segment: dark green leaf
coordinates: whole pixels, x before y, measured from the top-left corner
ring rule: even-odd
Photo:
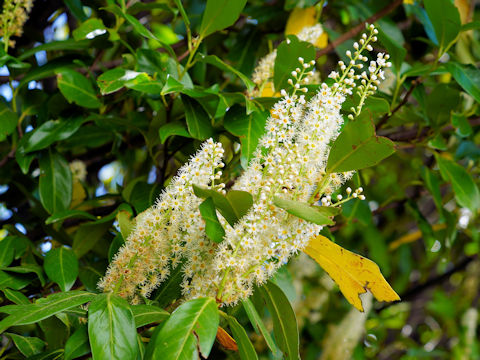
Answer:
[[[379,137],[375,135],[374,126],[367,113],[363,113],[354,121],[352,121],[345,125],[342,132],[332,145],[329,156],[326,170],[328,173],[343,172],[362,169],[374,165],[395,152],[394,142],[384,137]]]
[[[189,133],[194,139],[204,140],[212,136],[213,136],[214,132],[209,115],[205,111],[201,105],[196,101],[192,99],[187,96],[182,96],[182,101],[185,107],[185,115]]]
[[[50,295],[46,298],[38,300],[35,304],[25,305],[4,306],[1,311],[4,312],[9,308],[9,316],[0,321],[0,334],[9,327],[15,325],[21,325],[32,324],[69,309],[90,301],[97,295],[88,292],[80,291],[70,291]]]
[[[185,359],[198,359],[198,348],[204,358],[207,358],[214,343],[219,323],[219,317],[216,302],[213,298],[199,298],[184,303],[173,312],[163,326],[153,344],[148,346],[154,346],[155,348],[150,359],[174,360]]]
[[[449,0],[424,0],[424,6],[435,32],[439,48],[445,51],[449,44],[455,40],[461,28],[461,22],[459,13],[457,7]]]
[[[18,118],[17,114],[12,111],[7,105],[0,101],[0,141],[4,141],[8,135],[9,135],[15,131],[18,122]]]
[[[11,333],[5,333],[5,335],[11,338],[15,345],[22,354],[28,358],[34,355],[40,354],[45,346],[45,342],[40,339],[36,337],[26,337]]]
[[[87,19],[87,15],[85,13],[82,2],[81,0],[66,0],[64,1],[70,11],[75,17],[77,19],[81,21],[83,21]]]
[[[445,65],[447,69],[452,75],[461,87],[475,99],[480,104],[480,70],[472,65],[465,65],[453,62],[450,62]]]
[[[62,291],[68,291],[74,284],[78,275],[79,267],[78,260],[73,251],[62,246],[58,248],[50,250],[46,255],[44,261],[44,268],[46,273],[51,280],[59,285]]]
[[[274,197],[274,204],[279,207],[287,211],[288,213],[318,225],[333,225],[335,222],[330,218],[340,212],[340,209],[331,207],[326,207],[312,206],[306,203],[285,199],[278,197]]]
[[[25,287],[32,282],[33,278],[30,276],[11,274],[9,274],[3,271],[0,271],[0,289],[4,289],[9,288],[16,290],[19,290]]]
[[[233,336],[237,343],[239,351],[240,358],[243,360],[253,360],[258,359],[258,356],[253,345],[250,340],[245,330],[238,322],[234,317],[228,316],[227,320],[230,328],[232,330]]]
[[[299,359],[299,336],[295,314],[288,299],[279,287],[271,282],[267,282],[260,290],[261,294],[272,317],[275,337],[277,344],[283,353],[286,359],[297,360]]]
[[[164,125],[159,128],[159,136],[162,144],[165,143],[166,139],[171,136],[176,135],[189,138],[191,137],[184,123],[176,122],[172,122]]]
[[[111,293],[106,293],[97,296],[89,305],[88,316],[88,332],[93,359],[110,359],[135,360],[139,351],[136,336],[137,334],[133,315],[131,310],[127,301]]]
[[[220,243],[223,239],[225,232],[217,216],[215,207],[214,202],[210,196],[200,204],[199,209],[202,217],[205,221],[206,224],[205,229],[206,234],[209,239],[216,243]]]
[[[288,36],[288,39],[280,44],[277,49],[277,54],[274,67],[274,81],[275,89],[278,91],[289,88],[288,79],[292,77],[292,71],[302,66],[297,58],[302,57],[306,63],[315,60],[315,48],[313,44],[298,40],[297,36]]]
[[[65,352],[64,354],[65,360],[71,360],[85,355],[90,353],[90,347],[88,338],[88,334],[87,325],[81,325],[68,339],[65,345]]]
[[[101,106],[101,103],[98,99],[91,83],[85,76],[74,70],[67,68],[61,68],[63,69],[56,70],[58,87],[64,96],[69,102],[73,102],[83,107],[90,108],[97,108]]]
[[[54,213],[56,214],[52,215],[45,220],[46,225],[51,224],[52,224],[56,222],[62,221],[66,219],[75,218],[94,220],[96,220],[96,217],[85,211],[77,210],[65,210],[65,211]]]
[[[162,283],[158,289],[154,292],[151,298],[158,302],[158,306],[163,308],[170,305],[175,300],[179,299],[181,296],[181,285],[183,278],[182,266],[178,265],[177,267],[170,271],[170,275],[168,279]]]
[[[3,268],[2,270],[9,272],[12,272],[22,274],[35,273],[39,279],[43,287],[45,283],[46,283],[42,267],[36,264],[31,264],[25,263],[19,266],[18,266]]]
[[[456,200],[459,205],[468,208],[474,213],[480,208],[480,193],[478,187],[469,173],[461,166],[453,161],[449,160],[438,155],[436,155],[436,160],[440,170],[440,172],[445,181],[449,181],[452,185]]]
[[[224,0],[208,0],[203,15],[199,31],[200,38],[203,38],[217,31],[222,30],[234,24],[239,17],[241,12],[246,4],[246,0],[238,0],[234,1]]]
[[[18,305],[25,305],[30,304],[30,302],[26,296],[21,292],[19,291],[6,288],[5,287],[2,291],[7,299]]]
[[[137,328],[148,324],[161,322],[167,319],[170,315],[168,312],[156,306],[148,305],[135,305],[131,307],[134,318],[135,324]]]
[[[15,237],[8,236],[0,241],[0,267],[6,267],[10,265],[14,258],[15,249],[14,246],[13,242],[15,241]]]
[[[101,239],[105,233],[111,226],[111,222],[109,220],[108,222],[98,223],[90,223],[82,224],[78,229],[75,234],[72,248],[78,258],[80,258],[92,249]]]
[[[458,91],[450,87],[446,84],[438,84],[432,91],[426,99],[425,108],[431,124],[434,127],[438,127],[450,122],[451,112],[455,110],[458,106],[460,101],[460,95]]]
[[[72,175],[68,164],[60,154],[50,151],[40,158],[39,162],[41,174],[40,175],[39,186],[40,200],[45,209],[51,214],[61,211],[65,211],[70,205],[72,197]]]

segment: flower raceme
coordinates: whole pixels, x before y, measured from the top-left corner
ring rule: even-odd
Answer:
[[[251,295],[254,285],[261,285],[294,255],[306,248],[311,238],[318,236],[323,226],[292,215],[277,205],[279,200],[292,201],[334,209],[352,198],[365,199],[361,189],[346,189],[346,197],[332,195],[337,188],[353,175],[353,171],[341,173],[326,173],[326,167],[331,144],[338,136],[344,121],[341,111],[344,100],[355,91],[360,99],[359,105],[351,109],[350,120],[360,114],[366,98],[376,90],[380,80],[384,77],[383,69],[390,66],[388,55],[378,54],[376,61],[369,62],[364,53],[373,50],[371,43],[375,41],[377,30],[371,25],[368,32],[354,46],[354,52],[347,51],[348,63],[339,62],[339,72],[333,71],[329,77],[334,81],[332,85],[322,84],[317,94],[307,101],[304,94],[308,89],[301,87],[306,77],[311,76],[315,62],[306,62],[299,57],[299,67],[293,70],[289,82],[292,91],[281,90],[282,98],[273,107],[267,121],[264,134],[246,170],[235,182],[232,189],[248,192],[253,197],[253,207],[232,226],[219,216],[225,231],[224,240],[217,244],[208,238],[198,207],[202,201],[193,194],[193,184],[224,192],[225,185],[217,182],[221,175],[223,148],[211,139],[207,140],[199,151],[180,171],[160,197],[155,205],[137,217],[137,226],[113,260],[105,276],[98,285],[105,291],[113,291],[135,303],[140,301],[169,276],[169,271],[181,263],[183,274],[182,291],[186,299],[208,296],[215,297],[222,305],[231,305]],[[362,70],[366,64],[368,72]]]

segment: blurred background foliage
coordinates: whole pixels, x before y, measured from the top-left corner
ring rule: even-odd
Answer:
[[[225,145],[228,168],[225,183],[235,178],[249,159],[243,143],[249,135],[235,121],[239,115],[263,122],[275,97],[252,98],[245,95],[256,62],[284,41],[287,21],[300,28],[311,21],[295,8],[315,8],[313,19],[321,23],[328,34],[328,43],[317,44],[317,66],[323,80],[345,54],[370,16],[380,32],[376,50],[390,53],[394,65],[376,96],[365,106],[375,115],[376,132],[397,142],[397,153],[375,167],[359,171],[349,186],[363,186],[368,200],[347,202],[335,226],[328,230],[329,237],[346,248],[374,260],[403,301],[396,303],[378,303],[365,296],[365,314],[353,309],[341,295],[337,287],[311,259],[302,254],[276,275],[276,280],[296,309],[302,359],[480,359],[478,313],[480,268],[479,247],[480,69],[480,7],[475,0],[435,1],[333,0],[272,1],[249,0],[237,21],[227,29],[209,34],[199,45],[197,58],[189,58],[186,24],[175,1],[35,0],[21,36],[13,36],[14,46],[0,52],[0,237],[0,285],[2,305],[13,304],[22,293],[28,298],[41,297],[64,288],[47,267],[46,255],[65,244],[73,250],[78,275],[66,288],[96,290],[96,284],[116,250],[123,242],[121,224],[150,206],[178,169],[207,137],[214,136]],[[81,324],[59,316],[43,320],[38,328],[34,325],[12,328],[9,332],[43,338],[38,352],[60,349]],[[194,35],[198,34],[205,1],[182,1]],[[236,313],[262,358],[271,357],[263,339],[250,328],[242,308]],[[22,358],[13,335],[2,336],[2,358]],[[210,358],[235,358],[234,354],[216,345]]]

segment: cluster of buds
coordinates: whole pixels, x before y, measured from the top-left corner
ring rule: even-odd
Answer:
[[[362,193],[364,188],[360,187],[353,191],[350,187],[346,187],[346,197],[340,194],[335,195],[337,196],[326,195],[321,198],[320,202],[322,206],[326,206],[337,207],[353,199],[365,200],[367,198]]]

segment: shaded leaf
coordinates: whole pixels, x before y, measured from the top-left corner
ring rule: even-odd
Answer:
[[[74,284],[78,275],[79,269],[78,259],[73,251],[63,246],[51,250],[46,254],[43,265],[46,273],[51,280],[58,284],[62,291],[68,291]]]
[[[216,210],[213,199],[211,197],[207,197],[199,206],[200,213],[206,224],[205,230],[207,237],[211,240],[216,243],[220,243],[223,239],[225,232],[220,222],[217,217]]]
[[[204,140],[212,136],[213,136],[214,132],[209,115],[205,111],[201,105],[196,101],[192,99],[187,96],[182,96],[182,101],[185,107],[185,115],[189,133],[194,139]]]
[[[90,353],[90,347],[89,343],[87,325],[81,325],[68,339],[65,344],[65,352],[64,354],[65,360],[69,360],[73,359],[78,358],[89,353]]]
[[[15,345],[22,354],[28,358],[34,355],[40,354],[46,345],[44,341],[36,337],[26,337],[11,333],[5,333],[5,335],[11,338]]]
[[[247,298],[247,299],[242,300],[242,304],[249,319],[254,329],[257,334],[261,334],[264,338],[267,345],[273,354],[274,358],[278,357],[278,351],[277,347],[270,334],[266,328],[261,318],[251,300]]]
[[[203,38],[217,31],[222,30],[234,24],[238,18],[246,3],[246,0],[228,1],[230,0],[207,0],[206,8],[203,14],[202,20],[199,31],[200,38]]]
[[[256,353],[255,349],[248,336],[245,330],[238,322],[234,317],[228,316],[227,320],[230,328],[237,343],[238,348],[240,357],[243,360],[252,360],[258,359],[258,355]]]
[[[74,70],[67,68],[62,68],[55,71],[57,75],[57,83],[60,91],[69,102],[73,102],[81,106],[88,108],[97,108],[101,106],[101,104],[91,83],[85,76]]]

